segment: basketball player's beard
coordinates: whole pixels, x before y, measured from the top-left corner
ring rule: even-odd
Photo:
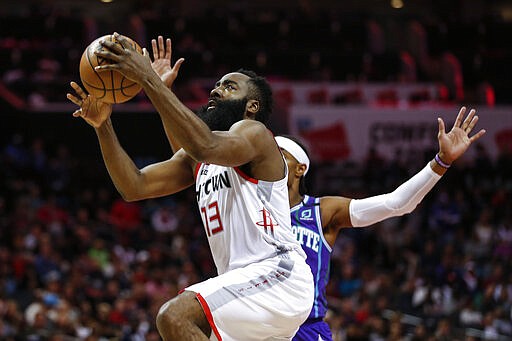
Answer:
[[[212,131],[228,131],[233,124],[243,119],[244,117],[247,101],[247,99],[241,99],[239,100],[217,100],[214,108],[210,110],[207,110],[207,105],[203,106],[196,111],[196,115],[204,121]]]

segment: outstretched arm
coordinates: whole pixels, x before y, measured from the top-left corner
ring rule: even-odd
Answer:
[[[364,227],[394,216],[398,216],[412,212],[425,196],[434,186],[451,164],[467,151],[470,145],[485,133],[483,129],[472,136],[469,136],[478,121],[474,108],[469,113],[465,118],[466,108],[462,106],[451,130],[447,134],[443,119],[438,118],[439,129],[438,134],[439,151],[436,157],[432,160],[419,172],[392,192],[363,199],[351,199],[340,197],[324,197],[321,201],[322,220],[324,225],[324,234],[329,242],[333,244],[340,229],[344,227]]]

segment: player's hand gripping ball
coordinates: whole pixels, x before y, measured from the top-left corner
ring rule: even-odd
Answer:
[[[111,41],[125,48],[122,44],[115,39],[113,35],[105,35],[94,40],[84,51],[81,58],[79,70],[82,83],[89,94],[101,101],[113,104],[126,102],[138,94],[142,88],[140,85],[125,77],[119,72],[114,70],[98,71],[94,69],[95,66],[109,64],[109,60],[95,55],[95,51],[99,51],[105,49],[99,42],[100,40]],[[133,39],[126,37],[130,45],[138,52],[142,54],[142,49]]]

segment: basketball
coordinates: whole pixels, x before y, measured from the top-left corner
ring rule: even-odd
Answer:
[[[113,35],[106,35],[98,38],[88,45],[81,56],[79,71],[81,80],[85,88],[89,94],[104,102],[113,104],[126,102],[131,99],[139,93],[141,89],[140,85],[125,77],[119,72],[112,70],[108,70],[99,72],[94,69],[95,66],[109,64],[109,60],[96,55],[94,51],[100,51],[105,48],[98,42],[102,39],[114,42],[124,47],[121,43],[116,40]],[[142,49],[135,41],[127,37],[129,42],[138,52],[142,54]]]

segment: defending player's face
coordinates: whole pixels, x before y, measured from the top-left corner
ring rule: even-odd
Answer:
[[[300,177],[297,177],[296,173],[301,165],[298,162],[290,153],[285,150],[285,149],[281,148],[281,150],[283,154],[287,164],[288,170],[288,188],[290,188],[293,183],[296,179],[300,180]]]
[[[292,171],[294,166],[298,164],[298,161],[288,152],[285,149],[281,148],[281,150],[284,156],[287,163],[288,169],[290,171]]]

